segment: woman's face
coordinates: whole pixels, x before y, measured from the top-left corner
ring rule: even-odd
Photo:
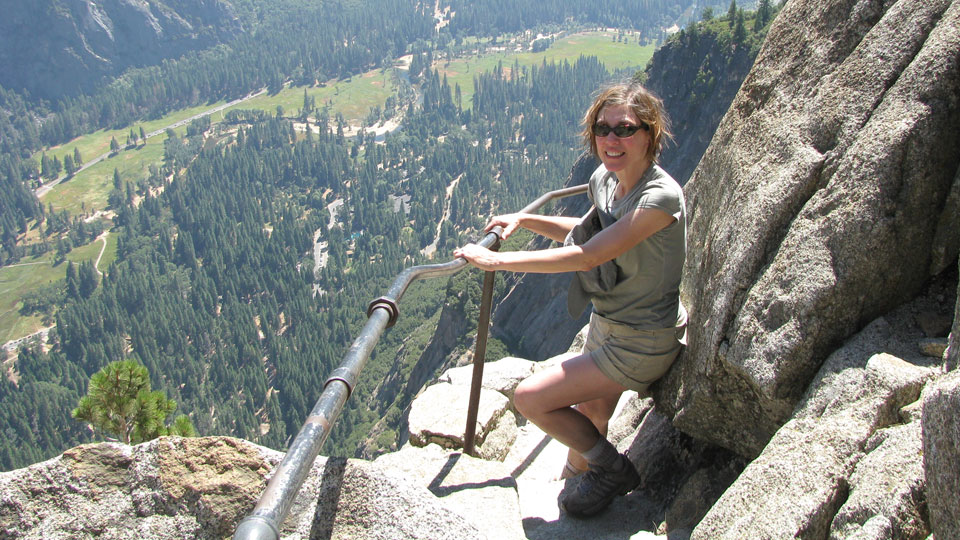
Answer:
[[[608,170],[617,174],[621,181],[628,180],[637,180],[650,164],[647,154],[650,143],[650,136],[648,130],[640,129],[629,137],[619,138],[613,131],[602,137],[594,135],[599,157]],[[612,104],[604,107],[597,116],[596,123],[614,128],[621,125],[632,126],[638,126],[642,124],[628,105],[620,105]]]

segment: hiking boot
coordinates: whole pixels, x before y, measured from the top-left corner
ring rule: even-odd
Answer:
[[[600,467],[592,464],[589,470],[581,476],[578,485],[559,500],[560,508],[569,515],[577,517],[588,517],[598,513],[607,507],[616,496],[625,495],[638,486],[640,482],[640,477],[635,467],[625,456],[621,454],[618,461],[612,467]]]

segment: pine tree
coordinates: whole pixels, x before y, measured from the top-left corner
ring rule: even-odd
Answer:
[[[303,102],[301,113],[301,119],[305,120],[311,111],[311,100],[307,93],[307,89],[304,87]]]
[[[67,263],[65,282],[66,284],[67,297],[75,300],[80,298],[79,287],[79,280],[76,268],[72,262]]]
[[[759,0],[754,27],[754,31],[759,31],[770,21],[772,13],[770,2],[770,0]]]
[[[53,173],[52,160],[44,153],[41,157],[41,163],[40,176],[43,178],[50,179]]]
[[[99,281],[96,269],[91,261],[82,261],[79,266],[79,270],[77,275],[78,281],[78,293],[84,298],[89,298],[96,289]]]
[[[95,428],[114,435],[127,444],[143,442],[164,435],[190,436],[195,432],[187,416],[181,415],[174,420],[173,426],[167,427],[165,423],[176,407],[176,403],[166,398],[162,391],[151,391],[147,368],[134,360],[121,360],[109,364],[91,377],[88,394],[81,399],[77,408],[71,412],[75,419],[89,423]]]
[[[746,40],[746,34],[747,36],[744,19],[746,19],[742,10],[738,10],[735,20],[735,24],[733,32],[733,39],[734,43],[741,44]]]

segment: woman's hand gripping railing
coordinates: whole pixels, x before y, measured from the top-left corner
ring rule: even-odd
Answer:
[[[386,294],[372,302],[367,309],[368,320],[346,354],[342,363],[325,382],[324,389],[300,431],[289,447],[286,455],[274,473],[254,510],[239,523],[234,535],[234,540],[278,540],[280,525],[286,517],[323,444],[329,436],[331,429],[357,382],[360,373],[384,330],[394,324],[399,316],[399,300],[414,280],[453,275],[469,265],[466,260],[459,258],[447,263],[410,267],[399,274]],[[551,200],[585,192],[586,185],[548,192],[525,207],[522,212],[534,212]],[[502,230],[496,226],[477,244],[494,250],[498,246]],[[488,322],[482,325],[483,339],[485,344]],[[480,372],[482,376],[482,354],[475,354],[481,364]],[[473,382],[477,389],[476,402],[479,397],[479,382]],[[488,286],[492,299],[493,278]],[[471,407],[476,407],[471,396]],[[489,304],[486,317],[489,322]],[[488,295],[485,284],[484,298]]]

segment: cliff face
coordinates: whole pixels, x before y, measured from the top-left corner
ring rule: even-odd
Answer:
[[[786,5],[773,24],[755,64],[686,188],[690,242],[682,289],[692,319],[688,348],[656,392],[657,403],[684,432],[754,457],[789,416],[825,358],[843,340],[874,319],[915,296],[932,276],[956,262],[956,218],[956,199],[948,196],[957,189],[960,135],[960,2],[908,0],[877,2],[846,0],[819,2],[797,0]]]
[[[179,57],[187,51],[207,48],[230,37],[243,30],[231,4],[225,0],[201,0],[196,2],[145,0],[111,0],[96,2],[81,0],[44,0],[33,2],[14,2],[6,6],[0,25],[0,84],[7,88],[28,90],[33,96],[51,99],[93,89],[103,76],[115,76],[127,68],[154,65],[163,59]]]

